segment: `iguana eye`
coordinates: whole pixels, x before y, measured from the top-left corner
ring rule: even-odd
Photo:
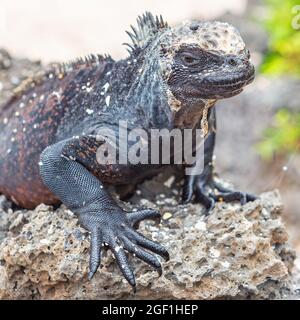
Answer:
[[[188,64],[192,63],[196,60],[195,59],[189,56],[185,56],[184,59],[184,61]]]
[[[198,63],[198,59],[195,58],[190,55],[185,54],[182,56],[182,60],[185,65],[190,66],[194,65]]]

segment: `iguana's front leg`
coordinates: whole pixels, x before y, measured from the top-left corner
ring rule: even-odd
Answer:
[[[118,206],[105,189],[102,183],[86,168],[88,161],[92,161],[89,152],[93,151],[87,147],[91,144],[88,138],[80,139],[76,140],[72,139],[63,141],[48,147],[44,150],[41,156],[40,170],[43,181],[54,194],[71,210],[79,216],[79,220],[83,227],[90,231],[91,235],[90,260],[90,267],[89,278],[91,278],[97,270],[100,264],[101,256],[101,248],[102,244],[106,244],[110,247],[125,278],[135,288],[136,285],[134,273],[128,261],[125,249],[147,263],[154,267],[161,275],[161,265],[156,256],[143,249],[147,249],[168,259],[168,252],[164,247],[153,241],[148,239],[135,230],[133,226],[144,219],[152,218],[159,218],[160,214],[156,211],[151,209],[141,210],[134,212],[126,212]]]
[[[185,180],[183,188],[182,200],[186,203],[191,201],[194,195],[195,201],[199,202],[205,206],[208,214],[213,209],[216,201],[223,201],[227,202],[236,201],[240,201],[242,205],[249,201],[253,201],[257,198],[253,195],[238,191],[231,190],[226,188],[217,181],[217,175],[214,171],[213,160],[213,156],[215,144],[216,132],[216,115],[215,108],[213,108],[210,113],[209,121],[210,131],[205,139],[204,146],[204,169],[200,175],[189,175],[185,176]]]

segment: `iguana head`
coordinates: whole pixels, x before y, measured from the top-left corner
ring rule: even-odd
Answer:
[[[179,101],[193,98],[216,99],[226,98],[232,96],[241,92],[244,86],[251,82],[254,77],[254,68],[250,60],[250,55],[240,35],[236,29],[228,23],[218,22],[195,22],[191,23],[187,23],[172,30],[173,40],[171,53],[172,65],[171,70],[168,76],[168,84],[173,94]]]
[[[198,100],[219,99],[230,97],[240,93],[245,85],[249,84],[254,79],[254,67],[250,60],[250,55],[238,31],[228,23],[218,22],[188,22],[176,27],[169,27],[160,16],[155,18],[150,12],[138,18],[138,29],[132,27],[134,33],[129,33],[133,41],[130,50],[132,54],[137,54],[141,51],[147,54],[149,59],[158,59],[164,79],[170,96],[180,104],[194,103]]]

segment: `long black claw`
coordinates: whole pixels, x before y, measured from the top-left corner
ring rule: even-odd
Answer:
[[[215,205],[215,200],[211,197],[207,196],[204,192],[201,187],[198,187],[196,191],[196,201],[204,205],[207,210],[206,212],[208,213],[213,210],[213,209]]]
[[[193,195],[193,189],[194,177],[192,176],[190,176],[189,179],[186,180],[182,190],[182,197],[181,201],[183,204],[191,202]]]
[[[91,280],[96,272],[100,264],[101,260],[101,251],[102,237],[99,231],[97,230],[96,230],[91,234],[90,253],[90,259],[89,268],[90,270],[88,276],[89,280]]]
[[[216,188],[220,193],[227,194],[232,193],[236,193],[236,192],[223,186],[219,183],[215,181],[213,183],[214,188]],[[248,202],[250,202],[255,201],[258,197],[254,195],[246,193],[238,192],[238,193],[242,194],[242,198],[241,203],[244,204]]]
[[[215,200],[213,198],[209,198],[210,202],[209,206],[207,208],[206,206],[205,216],[211,215],[210,214],[213,210],[215,207]]]
[[[192,201],[193,191],[192,191],[189,189],[183,189],[182,194],[181,200],[181,204],[186,204],[191,202]]]
[[[121,239],[124,245],[124,248],[129,252],[135,255],[140,259],[145,262],[154,267],[159,274],[160,277],[162,273],[162,268],[160,263],[158,259],[153,255],[146,251],[140,248],[134,244],[129,240],[125,237],[122,237]]]
[[[128,213],[127,216],[128,221],[134,225],[146,219],[158,219],[162,216],[160,214],[157,210],[151,209],[145,209],[143,210],[142,210],[135,212]]]
[[[141,234],[140,233],[129,228],[127,228],[127,235],[129,239],[141,246],[161,256],[167,261],[169,260],[169,254],[167,250],[161,245],[160,244],[145,237]]]
[[[247,203],[248,202],[252,202],[256,200],[257,198],[258,200],[258,197],[254,195],[250,194],[246,194]]]
[[[243,206],[247,201],[247,196],[245,193],[239,192],[229,192],[227,193],[222,193],[212,196],[214,197],[216,201],[222,201],[229,202],[236,201],[240,201]]]
[[[239,201],[243,205],[250,201],[254,201],[258,198],[253,195],[237,191],[231,190],[225,187],[217,181],[216,182],[211,174],[201,174],[200,176],[192,177],[194,176],[186,177],[184,185],[182,195],[182,202],[185,203],[190,202],[194,194],[195,201],[202,204],[206,209],[205,215],[209,215],[215,206],[215,202],[220,201],[228,202]],[[213,190],[212,192],[208,192],[208,190]]]
[[[116,259],[121,271],[125,278],[132,287],[135,287],[136,285],[135,277],[131,267],[130,266],[126,255],[122,247],[119,246],[119,245],[113,237],[110,241],[110,247]]]
[[[243,193],[243,195],[240,201],[241,205],[245,205],[247,202],[247,197],[245,193]]]

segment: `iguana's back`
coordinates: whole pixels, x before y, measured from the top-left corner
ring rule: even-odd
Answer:
[[[67,139],[72,135],[82,131],[86,126],[85,121],[88,117],[90,99],[94,99],[91,93],[94,86],[104,82],[105,73],[113,63],[111,59],[95,56],[82,60],[66,65],[56,66],[51,67],[49,71],[44,71],[32,78],[26,80],[16,89],[12,98],[0,108],[0,193],[4,193],[22,206],[30,207],[42,202],[49,204],[56,203],[56,199],[43,184],[39,172],[39,158],[42,151],[48,146],[60,139]],[[97,98],[101,104],[101,99]]]

